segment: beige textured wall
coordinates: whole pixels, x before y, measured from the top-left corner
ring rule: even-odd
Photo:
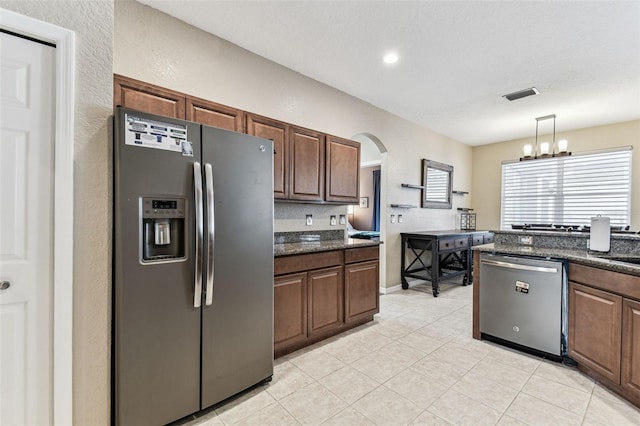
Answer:
[[[499,229],[500,225],[501,191],[501,161],[517,159],[522,156],[522,149],[525,144],[535,144],[535,132],[533,137],[529,138],[481,146],[473,147],[473,183],[471,189],[472,206],[477,214],[477,224],[479,229]],[[633,147],[631,229],[640,229],[640,120],[582,129],[568,132],[564,132],[556,134],[556,140],[567,139],[569,143],[569,150],[574,153],[631,145]]]
[[[111,196],[111,159],[110,117],[112,113],[113,0],[73,1],[2,1],[1,7],[75,31],[76,36],[75,77],[75,125],[74,250],[73,295],[74,299],[73,332],[73,412],[75,425],[108,425],[110,417],[110,346]]]
[[[454,189],[471,190],[471,147],[432,132],[274,63],[141,4],[117,0],[115,10],[114,72],[120,74],[310,128],[348,138],[359,133],[369,133],[380,139],[388,150],[388,175],[385,183],[388,187],[387,203],[420,204],[420,191],[400,188],[400,183],[421,183],[421,158],[428,158],[455,166]],[[387,235],[383,248],[387,255],[386,287],[400,284],[400,232],[451,228],[456,225],[455,207],[467,204],[469,198],[455,197],[453,210],[409,209],[389,209],[389,214],[403,213],[405,220],[403,224],[387,224]],[[298,226],[302,212],[310,212],[323,223],[328,221],[329,210],[322,206],[298,206],[276,205],[276,230],[288,227],[281,222],[290,220]]]

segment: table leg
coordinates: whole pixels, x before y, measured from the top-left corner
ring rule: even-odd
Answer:
[[[431,249],[432,261],[431,259],[432,265],[432,277],[431,275],[432,283],[432,292],[434,297],[437,297],[439,293],[439,282],[440,260],[439,251],[434,247],[436,243],[433,243]]]

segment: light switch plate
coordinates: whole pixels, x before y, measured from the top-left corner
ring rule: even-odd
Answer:
[[[395,223],[396,221],[396,217],[393,213],[390,217],[390,221],[391,223]]]
[[[307,214],[306,217],[306,224],[307,226],[311,226],[313,223],[312,215],[311,214]]]
[[[346,216],[342,214],[339,217],[339,222],[341,225],[345,225],[346,223]]]
[[[335,215],[331,215],[330,218],[330,225],[332,226],[336,226],[337,224],[337,220]]]
[[[398,223],[403,223],[403,215],[399,214],[398,217]]]

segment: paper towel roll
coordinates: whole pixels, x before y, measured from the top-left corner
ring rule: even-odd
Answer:
[[[593,251],[608,252],[610,249],[610,218],[599,216],[591,218],[590,239],[590,250]]]

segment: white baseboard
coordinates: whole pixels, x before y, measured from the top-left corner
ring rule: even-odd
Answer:
[[[402,286],[403,285],[399,284],[394,286],[383,288],[385,287],[380,287],[380,294],[383,294],[381,295],[392,293],[397,291],[402,290]],[[422,280],[414,280],[412,281],[408,281],[409,288],[420,284],[424,284],[426,282]]]

